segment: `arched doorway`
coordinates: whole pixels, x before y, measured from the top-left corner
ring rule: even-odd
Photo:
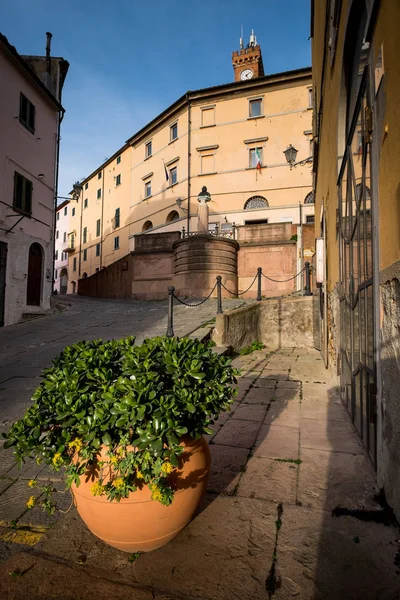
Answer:
[[[65,294],[67,293],[68,281],[68,273],[66,268],[61,269],[60,278],[60,294]]]
[[[40,306],[42,286],[42,276],[43,250],[39,243],[33,243],[29,249],[28,269],[27,286],[27,305]]]

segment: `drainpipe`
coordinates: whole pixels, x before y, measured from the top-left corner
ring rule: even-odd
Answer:
[[[101,217],[101,231],[100,252],[100,266],[99,264],[100,270],[103,265],[103,259],[102,261],[103,253],[103,226],[104,206],[104,190],[105,182],[104,184],[105,174],[105,170],[103,170],[102,175],[102,196]]]
[[[78,276],[78,280],[79,280],[81,273],[81,267],[82,247],[82,235],[83,231],[82,227],[83,221],[83,206],[84,190],[84,186],[82,186],[80,203],[81,205],[80,226],[80,232],[79,253],[79,257]]]
[[[187,228],[188,234],[190,230],[190,221],[191,199],[191,111],[190,98],[188,92],[186,95],[187,99],[188,111],[188,185],[187,189],[188,203]]]

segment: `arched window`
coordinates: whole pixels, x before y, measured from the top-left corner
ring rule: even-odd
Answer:
[[[267,201],[264,197],[260,196],[253,196],[247,200],[244,206],[244,210],[250,210],[254,209],[265,208],[269,206]]]
[[[313,190],[306,195],[306,196],[304,200],[304,204],[314,204],[315,202],[315,200]]]
[[[179,214],[176,210],[172,210],[168,215],[166,219],[166,223],[169,223],[179,219]]]
[[[356,186],[356,196],[357,200],[360,200],[362,192],[362,184],[360,183],[359,182]],[[366,199],[367,201],[371,199],[370,188],[367,186],[365,187],[366,191]]]
[[[153,225],[151,221],[149,220],[143,224],[142,231],[146,231],[152,229],[153,227]]]

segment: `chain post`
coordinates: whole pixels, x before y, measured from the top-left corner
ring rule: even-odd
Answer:
[[[305,273],[306,277],[305,290],[305,296],[309,296],[313,295],[311,291],[310,278],[310,264],[309,262],[305,262]]]
[[[183,240],[185,237],[185,227],[183,227],[182,229],[181,236]]]
[[[261,283],[262,272],[262,268],[260,267],[258,267],[257,272],[257,301],[261,301],[262,299],[261,289],[262,281]]]
[[[216,277],[217,283],[217,314],[223,314],[222,301],[222,287],[221,282],[222,284],[222,279],[221,275]]]
[[[168,323],[166,335],[168,337],[174,337],[173,322],[173,303],[175,288],[174,286],[170,286],[169,288],[168,286],[168,295],[169,293],[168,302]]]

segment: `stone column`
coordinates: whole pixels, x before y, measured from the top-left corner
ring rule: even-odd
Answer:
[[[209,209],[208,204],[201,202],[199,203],[198,214],[198,232],[201,233],[208,233],[209,227]]]

